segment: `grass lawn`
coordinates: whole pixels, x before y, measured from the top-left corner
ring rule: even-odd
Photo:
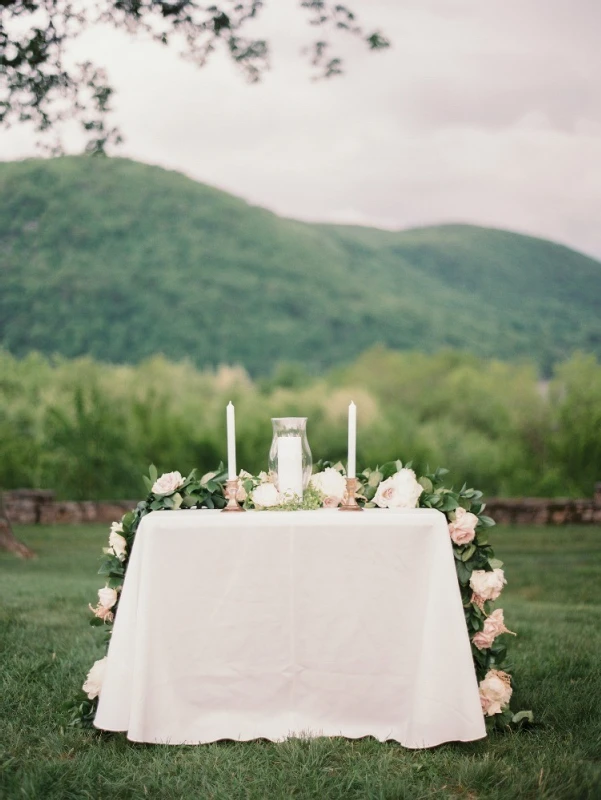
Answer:
[[[93,600],[102,580],[95,574],[99,553],[107,538],[106,526],[21,528],[16,533],[39,552],[39,559],[27,562],[0,553],[0,798],[83,799],[87,798],[197,798],[204,800],[315,798],[322,800],[394,800],[426,798],[601,798],[601,528],[497,528],[492,538],[499,558],[503,559],[509,583],[501,602],[508,627],[520,634],[510,650],[516,679],[515,709],[533,709],[538,725],[517,733],[495,734],[476,744],[448,744],[429,751],[409,751],[393,743],[322,738],[311,741],[224,743],[193,747],[130,744],[123,736],[69,728],[62,706],[81,684],[92,662],[102,654],[99,632],[88,626],[87,603]]]

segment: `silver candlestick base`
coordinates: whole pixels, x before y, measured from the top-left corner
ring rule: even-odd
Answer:
[[[224,512],[242,512],[247,511],[239,503],[237,499],[238,485],[238,479],[231,480],[227,480],[225,486],[225,496],[228,501],[227,505],[221,510]]]
[[[363,511],[363,508],[357,503],[356,496],[357,486],[358,482],[356,478],[346,478],[346,493],[344,503],[339,508],[340,511]]]

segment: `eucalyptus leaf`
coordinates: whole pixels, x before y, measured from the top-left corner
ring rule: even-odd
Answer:
[[[429,478],[425,477],[419,477],[418,482],[422,487],[426,493],[431,494],[433,491],[433,486],[432,482]]]
[[[383,475],[381,471],[375,469],[370,475],[368,480],[367,485],[376,489],[379,484],[383,479]]]
[[[461,561],[465,562],[469,560],[473,556],[476,551],[475,545],[469,544],[466,548],[461,554]]]
[[[149,475],[150,477],[151,485],[155,483],[158,477],[158,473],[156,468],[154,464],[151,464],[149,468]]]

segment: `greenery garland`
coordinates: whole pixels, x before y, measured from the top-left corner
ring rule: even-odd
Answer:
[[[495,521],[484,514],[485,507],[481,492],[463,485],[459,491],[443,486],[448,469],[439,468],[416,479],[409,463],[404,466],[399,460],[372,469],[368,468],[358,474],[358,502],[365,507],[376,507],[380,485],[404,474],[418,486],[417,507],[435,509],[445,514],[451,535],[456,569],[487,728],[532,722],[532,712],[524,711],[514,714],[509,705],[514,683],[506,664],[507,646],[497,638],[511,632],[505,629],[502,610],[493,611],[493,604],[505,582],[502,562],[496,559],[487,534]],[[107,650],[131,551],[140,522],[149,512],[197,508],[222,509],[226,503],[224,489],[227,473],[221,463],[217,470],[200,477],[195,469],[185,479],[177,472],[159,478],[153,465],[144,480],[149,490],[148,497],[111,526],[109,546],[105,548],[98,574],[105,578],[105,587],[100,590],[97,607],[89,606],[94,615],[89,624],[103,628]],[[96,712],[101,682],[92,676],[103,658],[95,664],[75,701],[71,706],[71,725],[92,726]],[[302,499],[285,497],[265,510],[312,510],[320,507],[326,499],[312,482]],[[248,508],[254,508],[253,491],[270,480],[264,472],[257,477],[242,471],[239,480],[239,500]],[[318,474],[337,472],[344,476],[343,464],[322,461],[317,464]],[[165,478],[167,492],[156,491]],[[479,596],[474,587],[484,586],[483,594]]]

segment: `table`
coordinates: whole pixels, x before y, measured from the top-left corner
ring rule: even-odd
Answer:
[[[431,747],[447,741],[469,741],[485,737],[485,728],[445,516],[434,510],[368,510],[355,514],[326,509],[317,511],[224,513],[208,510],[158,511],[143,517],[136,536],[113,631],[95,725],[105,730],[124,731],[132,741],[171,744],[201,744],[223,739],[248,740],[259,738],[280,741],[291,735],[361,737],[370,735],[380,740],[394,740],[409,748]]]

